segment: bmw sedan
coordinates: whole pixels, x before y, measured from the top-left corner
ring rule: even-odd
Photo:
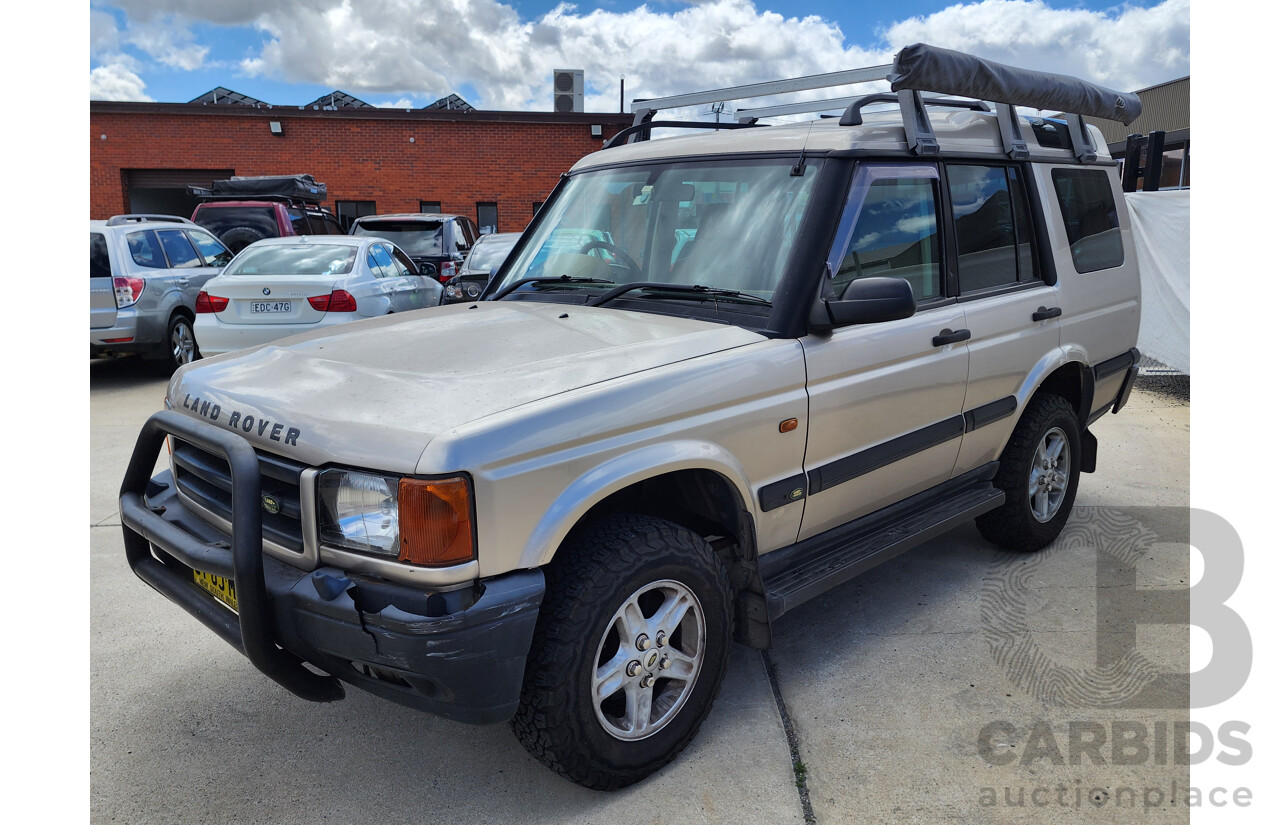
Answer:
[[[378,238],[347,236],[296,236],[260,240],[243,249],[220,275],[208,281],[196,299],[195,337],[205,357],[261,344],[293,334],[355,320],[439,305],[443,286],[419,273],[413,261],[393,243]]]

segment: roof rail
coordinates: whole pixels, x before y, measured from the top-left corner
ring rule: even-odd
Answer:
[[[119,226],[131,223],[154,222],[166,222],[195,225],[191,220],[179,216],[155,214],[123,214],[114,216],[107,220],[106,226]]]
[[[652,119],[661,110],[876,81],[888,81],[893,94],[877,93],[862,96],[798,102],[738,110],[738,127],[754,125],[760,118],[844,109],[841,125],[861,125],[861,108],[874,103],[898,103],[910,150],[923,156],[938,152],[937,140],[925,108],[933,106],[959,107],[991,113],[994,108],[1005,153],[1014,160],[1031,157],[1016,106],[1063,113],[1072,152],[1081,163],[1095,163],[1098,154],[1083,120],[1084,115],[1130,123],[1141,113],[1141,103],[1136,94],[1119,92],[1069,76],[1012,67],[967,54],[917,43],[904,48],[895,55],[894,63],[831,73],[651,99],[633,100],[634,124],[610,141],[605,148],[613,147],[625,136],[626,142],[648,139],[652,127],[677,125]],[[972,100],[921,97],[921,92],[958,96]],[[684,125],[689,128],[731,128],[724,124]]]

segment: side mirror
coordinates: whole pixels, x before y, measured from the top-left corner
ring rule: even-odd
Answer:
[[[810,315],[810,328],[817,332],[826,332],[838,326],[878,323],[908,318],[914,314],[916,307],[915,299],[909,282],[902,278],[892,277],[868,277],[850,281],[839,300],[817,299]]]

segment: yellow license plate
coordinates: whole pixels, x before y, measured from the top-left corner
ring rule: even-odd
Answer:
[[[239,610],[233,581],[223,577],[197,570],[193,571],[195,583],[215,597],[219,601],[233,610]]]

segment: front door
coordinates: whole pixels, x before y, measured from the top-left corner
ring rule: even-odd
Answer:
[[[808,493],[799,539],[808,538],[947,480],[952,474],[964,429],[963,408],[969,363],[965,315],[959,303],[947,297],[940,213],[940,176],[934,164],[865,163],[857,169],[830,259],[832,296],[838,299],[849,282],[860,277],[900,277],[910,282],[917,301],[917,314],[905,320],[842,327],[825,336],[812,334],[803,339],[810,401],[809,432],[805,458]]]

